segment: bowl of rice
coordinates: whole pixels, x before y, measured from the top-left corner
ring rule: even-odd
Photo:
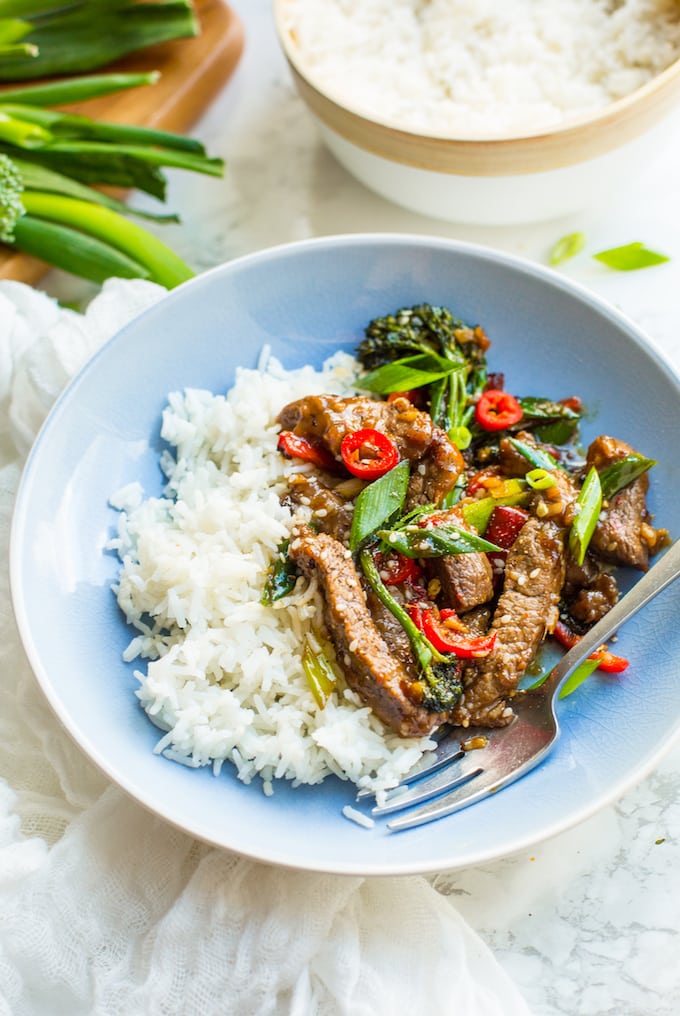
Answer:
[[[509,0],[501,5],[489,0],[305,0],[274,0],[275,26],[296,87],[318,125],[323,140],[341,164],[369,188],[403,207],[443,220],[491,226],[545,220],[607,204],[638,182],[652,160],[662,158],[680,124],[680,5],[674,0]]]

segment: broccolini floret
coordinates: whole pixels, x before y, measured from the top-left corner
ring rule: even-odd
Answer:
[[[0,154],[0,241],[7,243],[13,243],[16,224],[25,211],[21,198],[23,190],[23,184],[21,174],[10,158],[5,155]]]

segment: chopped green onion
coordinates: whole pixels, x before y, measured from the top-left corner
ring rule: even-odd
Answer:
[[[446,523],[429,527],[411,526],[406,529],[379,530],[376,535],[391,549],[409,558],[433,558],[466,553],[496,551],[500,548],[479,536],[452,523]]]
[[[370,536],[403,508],[408,486],[410,471],[408,460],[403,460],[392,469],[365,487],[356,498],[349,541],[350,549],[354,551]]]
[[[556,266],[574,257],[585,247],[586,241],[586,235],[582,232],[573,232],[560,238],[550,250],[548,259],[551,266]]]
[[[386,394],[423,387],[446,377],[454,371],[460,370],[459,364],[433,354],[421,354],[400,359],[377,368],[357,381],[357,387],[380,394]]]
[[[524,490],[515,494],[497,498],[493,497],[487,497],[469,503],[463,506],[463,516],[466,523],[472,526],[480,533],[484,532],[494,509],[498,506],[516,506],[525,504],[529,498],[529,493]]]
[[[560,699],[564,699],[580,686],[597,668],[600,662],[597,659],[587,659],[577,667],[566,681],[560,690],[558,697]]]
[[[309,638],[307,638],[302,652],[301,663],[310,688],[319,708],[323,709],[336,686],[337,679],[334,671],[324,652],[312,646]]]
[[[549,472],[543,468],[534,468],[527,473],[525,478],[530,487],[535,490],[545,490],[556,485],[555,477]]]
[[[513,447],[535,468],[542,468],[548,471],[551,471],[557,468],[561,468],[552,455],[542,449],[510,437],[508,439]]]
[[[600,473],[600,481],[602,489],[602,496],[605,500],[611,498],[622,489],[627,486],[653,466],[656,465],[656,461],[635,453],[631,453],[605,467]]]
[[[585,555],[600,514],[602,503],[602,496],[600,480],[597,470],[592,466],[584,482],[576,502],[578,512],[571,526],[569,536],[569,548],[573,557],[578,565],[584,564]]]
[[[620,271],[627,271],[636,270],[664,263],[670,260],[669,256],[649,250],[642,242],[634,242],[629,244],[605,250],[593,255],[594,258],[610,268]]]

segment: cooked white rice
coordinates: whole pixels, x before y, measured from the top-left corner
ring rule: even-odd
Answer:
[[[676,0],[284,0],[284,20],[307,75],[322,90],[341,103],[376,119],[408,129],[442,136],[493,137],[534,132],[592,112],[633,92],[680,57],[680,8]]]
[[[319,627],[322,605],[315,584],[300,579],[293,594],[269,607],[260,602],[271,560],[292,527],[292,513],[279,502],[290,470],[309,468],[291,463],[277,452],[276,414],[289,401],[317,391],[349,392],[356,366],[349,357],[337,356],[319,373],[309,367],[287,372],[273,359],[261,370],[240,370],[227,397],[193,389],[171,395],[163,416],[162,437],[175,449],[160,460],[168,482],[163,497],[145,497],[138,483],[119,491],[111,502],[121,511],[117,538],[111,542],[122,562],[115,593],[128,622],[136,630],[124,659],[145,661],[137,672],[139,701],[151,720],[164,731],[155,750],[186,766],[212,766],[217,775],[224,761],[232,762],[240,779],[247,783],[259,775],[268,794],[275,778],[316,785],[330,773],[377,790],[394,785],[432,743],[426,739],[403,739],[388,731],[342,682],[322,709],[316,704],[299,661],[305,636]]]

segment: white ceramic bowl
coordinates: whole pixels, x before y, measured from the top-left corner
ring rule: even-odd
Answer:
[[[404,207],[438,219],[478,225],[502,225],[545,220],[612,203],[644,173],[652,161],[669,153],[680,128],[680,60],[630,95],[589,116],[538,133],[485,140],[440,136],[401,129],[398,124],[374,120],[364,111],[344,105],[323,91],[308,66],[286,18],[287,0],[274,0],[274,15],[279,38],[298,91],[318,123],[322,138],[341,164],[370,189]]]

